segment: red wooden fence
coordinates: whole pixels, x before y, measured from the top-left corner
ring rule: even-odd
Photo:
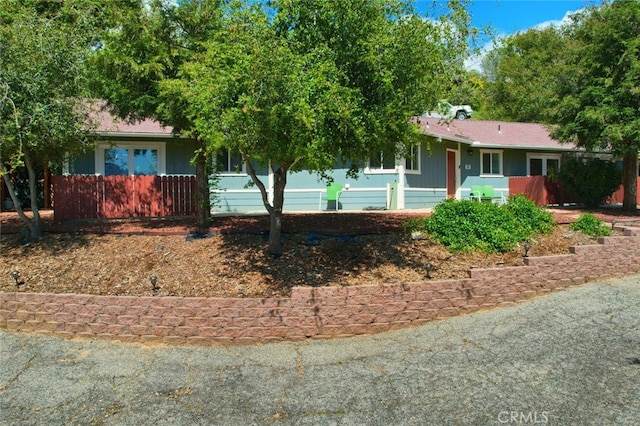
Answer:
[[[82,175],[80,176],[53,176],[53,188],[54,220],[58,222],[71,219],[150,217],[183,216],[195,215],[196,203],[196,182],[194,176],[98,176]]]
[[[624,187],[621,185],[619,189],[610,197],[609,203],[614,204],[621,204],[623,203],[624,193]],[[637,191],[637,198],[638,199],[640,204],[640,176],[638,179],[636,191]]]
[[[509,177],[509,195],[523,194],[533,201],[538,205],[544,206],[547,205],[569,203],[578,203],[579,201],[573,196],[562,190],[557,182],[548,181],[545,176],[528,176],[524,177]],[[623,186],[620,187],[607,202],[611,204],[622,203],[623,197]],[[640,178],[638,178],[638,200],[640,200]]]

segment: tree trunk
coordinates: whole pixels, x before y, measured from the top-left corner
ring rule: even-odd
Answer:
[[[259,189],[261,193],[263,203],[270,216],[269,253],[275,258],[279,257],[283,252],[281,240],[282,224],[284,197],[284,190],[286,186],[289,167],[285,165],[281,165],[277,170],[273,171],[274,181],[274,195],[272,204],[269,202],[267,189],[263,183],[258,177],[252,165],[247,156],[244,156],[245,165],[252,180]]]
[[[637,167],[637,153],[626,155],[623,159],[623,183],[624,187],[623,204],[623,210],[629,212],[633,212],[637,211],[637,182],[638,178]]]
[[[283,254],[283,249],[281,240],[282,222],[282,210],[274,208],[274,209],[270,215],[270,221],[269,244],[269,253],[275,258],[279,257]]]
[[[196,173],[196,219],[198,232],[205,232],[209,229],[210,209],[211,207],[210,202],[209,179],[206,150],[203,141],[197,141],[200,145],[199,149],[196,155],[195,163]]]
[[[281,239],[283,207],[284,201],[284,191],[286,184],[287,169],[281,168],[274,172],[274,192],[273,205],[270,214],[269,252],[272,256],[277,258],[282,255],[283,251]]]
[[[25,214],[21,204],[16,195],[14,187],[12,183],[8,172],[4,173],[3,177],[11,199],[18,215],[28,229],[29,235],[27,236],[30,241],[36,241],[40,239],[42,235],[42,225],[40,219],[37,203],[37,185],[36,187],[37,177],[30,156],[25,150],[24,157],[29,179],[30,197],[32,205],[32,210],[33,216],[31,220]],[[4,170],[4,165],[0,159],[0,170]]]
[[[37,177],[31,156],[28,150],[25,150],[24,154],[25,164],[28,173],[31,208],[33,217],[29,224],[30,236],[31,241],[38,241],[42,236],[42,226],[39,213],[38,204],[37,181]]]

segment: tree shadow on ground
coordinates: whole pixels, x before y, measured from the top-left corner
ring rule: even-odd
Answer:
[[[268,232],[260,235],[234,234],[223,234],[222,250],[225,257],[232,263],[231,267],[242,269],[246,276],[258,275],[274,294],[287,295],[293,286],[345,286],[366,284],[377,285],[398,282],[410,282],[423,281],[431,277],[435,278],[442,273],[451,279],[451,271],[439,270],[439,266],[447,264],[451,258],[451,253],[439,245],[428,241],[412,242],[405,234],[398,232],[379,234],[351,234],[333,235],[314,232],[283,234],[284,253],[279,257],[275,258],[268,254]],[[245,282],[240,285],[239,294],[243,291],[250,292],[252,282]],[[456,276],[467,277],[467,265],[463,265]],[[428,267],[429,262],[434,269]]]

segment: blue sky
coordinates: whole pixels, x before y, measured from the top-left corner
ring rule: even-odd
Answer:
[[[473,20],[473,26],[480,28],[490,25],[497,34],[505,35],[535,27],[537,25],[561,21],[568,12],[574,12],[584,7],[594,3],[594,0],[472,0],[468,8]],[[420,10],[427,10],[434,0],[414,0]],[[437,0],[437,3],[447,4],[445,0]]]
[[[469,12],[472,16],[474,26],[479,27],[489,25],[499,34],[510,34],[552,22],[560,22],[568,13],[577,11],[589,5],[593,1],[557,0],[474,0],[470,6]]]
[[[600,0],[472,0],[468,7],[468,11],[472,18],[472,26],[481,29],[489,26],[493,34],[498,37],[505,36],[537,27],[542,27],[554,24],[558,24],[570,14],[590,5],[599,4]],[[433,16],[433,12],[430,8],[434,0],[415,0],[418,11]],[[472,58],[466,62],[466,68],[479,70],[482,54],[478,57]],[[479,40],[479,44],[485,50],[491,49],[493,45],[488,37],[483,40]],[[446,6],[446,0],[436,0],[436,7]]]

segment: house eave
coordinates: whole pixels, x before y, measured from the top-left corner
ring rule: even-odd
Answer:
[[[520,145],[491,144],[489,144],[475,141],[470,143],[470,146],[475,148],[496,149],[513,149],[535,151],[546,151],[569,152],[579,152],[586,151],[582,148],[557,146],[542,146]]]
[[[100,131],[95,133],[102,138],[127,139],[179,139],[184,138],[177,134],[167,133],[152,133],[130,132],[108,132]]]
[[[436,139],[465,144],[473,148],[496,149],[511,149],[535,151],[573,152],[581,152],[586,151],[582,148],[578,148],[569,146],[537,146],[517,144],[494,144],[472,140],[467,137],[458,134],[452,135],[442,135],[442,134],[426,132],[425,134]]]

